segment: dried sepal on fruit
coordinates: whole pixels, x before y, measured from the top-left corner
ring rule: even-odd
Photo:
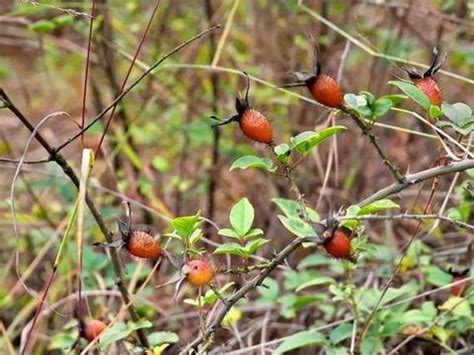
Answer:
[[[321,65],[318,58],[318,50],[316,44],[314,44],[313,56],[314,66],[314,72],[310,73],[306,72],[298,72],[294,73],[298,81],[298,82],[282,86],[284,87],[289,87],[306,86],[310,92],[314,100],[325,106],[333,108],[339,108],[343,102],[343,93],[338,83],[331,76],[321,73]]]
[[[247,79],[247,86],[244,98],[238,97],[236,99],[236,109],[237,113],[226,119],[225,119],[218,123],[213,125],[213,127],[224,125],[233,122],[238,122],[241,129],[244,135],[256,142],[273,145],[273,132],[271,124],[267,117],[260,112],[250,107],[249,99],[248,97],[250,86],[250,79],[247,73],[243,72]],[[219,120],[216,116],[211,116],[211,118]]]
[[[410,78],[413,82],[428,98],[431,104],[434,105],[440,106],[442,102],[443,97],[442,92],[437,82],[433,77],[435,73],[439,70],[446,58],[446,53],[441,57],[437,48],[438,47],[434,47],[432,53],[432,59],[430,67],[423,73],[414,68],[403,68],[408,74]]]
[[[118,219],[118,225],[120,233],[121,233],[123,242],[125,247],[131,255],[141,258],[155,260],[159,258],[161,254],[161,248],[158,242],[155,237],[148,233],[144,231],[138,230],[134,230],[131,225],[131,222],[125,222]]]
[[[323,246],[327,253],[333,257],[348,260],[352,260],[351,237],[351,232],[349,229],[342,227],[333,227],[326,230],[323,234]]]

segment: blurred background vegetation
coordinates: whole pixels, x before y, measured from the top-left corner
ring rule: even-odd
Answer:
[[[271,157],[271,149],[251,143],[234,125],[214,131],[210,127],[212,113],[223,118],[234,111],[235,96],[246,88],[242,70],[262,81],[252,81],[250,101],[271,120],[277,144],[298,133],[328,127],[329,110],[315,104],[304,89],[295,89],[291,95],[274,87],[292,81],[290,72],[313,69],[312,47],[307,35],[314,35],[319,45],[322,70],[335,78],[342,69],[340,83],[345,93],[368,91],[377,96],[398,92],[386,82],[405,73],[393,62],[373,52],[427,64],[434,45],[449,54],[443,69],[460,77],[440,73],[437,78],[447,101],[474,104],[474,0],[341,1],[304,1],[305,7],[292,0],[205,0],[183,1],[162,0],[146,41],[132,73],[129,83],[163,54],[214,23],[226,28],[199,40],[172,57],[121,101],[88,186],[106,221],[114,229],[122,199],[131,201],[135,222],[160,234],[171,232],[170,219],[199,212],[220,226],[228,225],[229,210],[241,197],[247,197],[255,209],[255,223],[272,240],[260,250],[267,259],[293,239],[279,222],[274,197],[292,198],[286,180],[255,170],[228,171],[234,159],[249,154]],[[66,111],[74,119],[54,118],[41,131],[54,147],[78,131],[75,122],[80,122],[90,6],[90,2],[48,0],[39,2],[3,0],[0,4],[0,85],[34,124],[53,111]],[[78,193],[54,163],[25,165],[15,189],[20,238],[18,247],[12,230],[10,187],[16,165],[2,161],[0,189],[2,217],[0,239],[0,319],[5,350],[8,342],[18,349],[23,328],[33,316],[37,299],[23,290],[15,273],[15,249],[20,248],[20,272],[27,275],[26,284],[39,293],[51,272],[51,263]],[[229,327],[217,334],[216,345],[227,345],[221,351],[248,347],[268,341],[267,353],[280,342],[271,342],[299,331],[343,320],[347,311],[324,286],[303,295],[294,289],[321,272],[340,279],[346,273],[341,263],[304,248],[290,258],[291,269],[279,269],[261,290],[242,302]],[[392,182],[392,177],[351,119],[338,114],[335,121],[348,127],[348,131],[312,153],[297,169],[297,182],[309,206],[322,216],[352,204]],[[154,5],[150,0],[97,0],[97,12],[94,24],[86,117],[91,119],[116,97]],[[415,244],[390,301],[411,297],[451,281],[442,264],[456,259],[466,245],[466,233],[443,224],[431,232],[429,239]],[[373,130],[389,156],[405,173],[427,169],[434,163],[439,144],[427,127],[409,115],[392,111],[377,122]],[[152,285],[167,282],[174,268],[165,262],[136,302],[140,315],[152,323],[150,334],[169,338],[156,344],[192,341],[198,329],[198,320],[193,306],[173,301],[173,287],[156,290]],[[61,353],[74,339],[73,300],[67,298],[75,292],[75,247],[70,244],[48,296],[48,304],[60,303],[40,320],[33,353]],[[110,263],[104,250],[91,245],[103,239],[93,219],[87,213],[83,276],[86,291],[98,293],[89,300],[94,317],[109,320],[121,308]],[[365,232],[376,247],[373,258],[367,259],[353,281],[360,287],[380,286],[393,269],[398,250],[416,229],[416,222],[370,223]],[[437,315],[433,303],[440,304],[446,295],[438,294],[405,305],[397,311],[418,318],[397,324],[386,322],[391,313],[381,316],[381,330],[367,347],[368,354],[397,343],[408,325],[425,326]],[[460,324],[442,324],[437,333],[410,343],[406,351],[425,351],[437,343],[436,349],[459,348],[473,340],[474,319],[470,316]],[[7,110],[0,110],[0,156],[16,160],[23,152],[29,133]],[[449,201],[450,214],[467,222],[471,219],[472,200],[464,187],[469,177],[463,175]],[[325,351],[344,354],[353,328],[336,328],[337,324],[322,332],[329,338]],[[431,192],[430,182],[421,189],[411,189],[403,193],[404,200],[396,201],[405,209],[421,212]],[[146,278],[153,265],[137,261],[122,253],[127,281],[133,280],[132,289]],[[62,152],[78,171],[80,164],[81,148],[79,138]],[[85,134],[85,146],[95,148],[105,127],[102,121]],[[438,209],[452,180],[442,178],[430,208]],[[108,351],[131,351],[135,342],[129,332]],[[28,160],[48,158],[43,148],[34,141],[27,156]],[[205,235],[211,242],[223,242],[214,229],[207,227]],[[245,280],[224,276],[217,282],[222,286],[229,280],[242,284]],[[216,265],[225,265],[225,258],[214,258]],[[432,225],[426,222],[422,228],[428,232]]]

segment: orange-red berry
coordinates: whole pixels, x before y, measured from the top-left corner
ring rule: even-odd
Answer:
[[[323,246],[328,254],[334,257],[334,258],[351,259],[351,244],[349,236],[350,236],[349,231],[342,228],[337,228],[332,231],[328,231],[325,236],[326,238],[323,244]]]
[[[129,252],[133,255],[140,258],[151,259],[155,260],[160,256],[161,250],[160,246],[156,240],[153,236],[145,232],[141,231],[132,231],[129,237],[126,241],[126,247]]]
[[[248,74],[243,72],[247,79],[247,87],[245,96],[236,98],[236,109],[237,113],[214,125],[213,127],[225,125],[232,122],[238,122],[243,133],[249,138],[257,142],[266,144],[273,145],[273,133],[270,121],[260,112],[251,108],[250,105],[248,96],[250,85],[250,80]],[[217,117],[211,115],[211,118],[218,119]]]
[[[240,127],[243,133],[249,138],[257,142],[268,144],[272,144],[273,140],[273,136],[272,127],[268,119],[261,113],[253,109],[247,108],[241,116],[239,122]]]
[[[213,278],[215,273],[214,269],[211,263],[205,260],[198,259],[194,259],[187,262],[183,267],[181,271],[187,282],[194,286],[203,286],[209,284]]]
[[[90,320],[85,326],[83,330],[83,337],[90,341],[92,341],[98,336],[99,336],[106,327],[105,323],[99,320]]]
[[[437,47],[436,46],[433,50],[432,60],[430,66],[423,74],[414,68],[405,68],[409,76],[413,81],[416,86],[427,96],[431,104],[439,106],[442,102],[442,92],[436,81],[433,76],[440,68],[444,61],[447,55],[440,57]]]
[[[343,100],[343,96],[340,88],[336,81],[331,77],[327,75],[323,74],[319,74],[307,80],[306,84],[311,93],[311,94],[316,101],[328,107],[337,108],[341,106]]]
[[[451,285],[450,293],[453,295],[462,297],[470,286],[471,284],[471,280],[467,279],[467,280],[461,282],[452,286]],[[457,275],[453,277],[453,282],[456,282],[464,279],[468,277],[465,275]]]
[[[414,79],[415,84],[429,99],[431,104],[434,105],[440,106],[442,102],[442,93],[435,79],[431,76],[428,76],[421,79]]]

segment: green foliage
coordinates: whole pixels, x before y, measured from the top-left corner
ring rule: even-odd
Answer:
[[[305,347],[311,347],[323,345],[327,343],[327,341],[324,335],[318,332],[314,331],[303,331],[294,334],[288,337],[275,349],[275,353],[278,354],[284,353],[293,350]]]
[[[247,258],[256,253],[258,249],[268,242],[268,240],[261,238],[253,239],[263,234],[262,230],[258,228],[252,228],[255,215],[254,209],[253,207],[247,198],[243,198],[233,206],[229,218],[232,228],[219,229],[219,235],[239,241],[239,243],[225,243],[216,248],[213,254],[229,254]]]
[[[340,343],[342,341],[346,339],[351,337],[353,329],[353,325],[350,323],[343,323],[332,330],[330,334],[329,338],[332,344],[336,345]]]
[[[166,344],[170,344],[179,342],[179,337],[176,333],[167,331],[161,331],[159,332],[155,332],[151,333],[148,335],[148,339],[150,343],[151,346],[156,347]]]
[[[460,134],[464,136],[468,134],[473,131],[474,127],[474,117],[472,114],[472,110],[469,106],[464,103],[459,102],[451,105],[451,104],[444,102],[441,107],[444,113],[448,120],[439,121],[437,125],[441,127],[450,127]]]
[[[419,88],[412,84],[407,82],[401,81],[391,81],[388,83],[397,87],[402,91],[411,99],[422,107],[429,112],[431,104],[429,99]]]
[[[239,237],[244,237],[250,230],[254,220],[254,211],[253,207],[247,198],[243,198],[237,203],[233,207],[230,214],[230,222],[234,230]]]
[[[288,231],[297,236],[301,238],[315,236],[316,234],[313,228],[307,223],[303,219],[295,217],[287,217],[282,215],[278,215],[279,220]]]
[[[389,209],[399,208],[399,205],[398,205],[389,199],[382,199],[361,207],[357,205],[349,206],[346,210],[345,217],[354,217],[358,216],[371,215]],[[355,218],[354,220],[348,219],[344,219],[346,220],[341,221],[340,225],[346,227],[350,229],[354,229],[359,222]]]
[[[286,217],[291,218],[299,218],[301,213],[301,205],[296,201],[288,199],[282,198],[275,198],[271,200],[280,208]],[[312,209],[306,206],[305,205],[306,213],[310,220],[317,223],[320,219],[317,213]]]
[[[311,280],[300,285],[296,290],[296,292],[302,291],[303,290],[309,287],[332,284],[336,282],[333,278],[325,276],[319,276]]]
[[[195,299],[185,299],[183,302],[198,308],[201,308],[208,305],[212,305],[218,300],[220,296],[224,296],[225,292],[231,287],[234,285],[234,282],[230,282],[221,287],[217,292],[219,293],[217,293],[212,289],[208,290],[205,294],[204,296],[198,297]]]
[[[172,220],[171,224],[174,228],[173,235],[181,240],[183,243],[192,245],[196,243],[200,239],[202,235],[202,229],[200,228],[202,221],[200,218],[200,213],[195,214],[197,215],[179,217]]]
[[[323,142],[330,138],[330,137],[339,133],[347,129],[343,126],[333,126],[322,130],[318,132],[309,131],[301,133],[294,137],[290,139],[290,143],[289,148],[292,151],[296,151],[300,154],[304,156],[310,153],[312,149],[313,149]]]
[[[256,157],[258,156],[247,155],[239,158],[233,163],[229,170],[231,171],[237,169],[242,169],[244,170],[249,168],[253,168],[265,170],[271,172],[275,172],[276,168],[271,160],[272,159]]]
[[[408,97],[407,96],[401,95],[386,95],[376,99],[372,93],[366,91],[362,91],[359,95],[351,94],[347,94],[344,96],[344,100],[348,108],[356,112],[363,117],[366,117],[372,119],[376,119],[383,116],[388,113],[393,106],[400,101]]]
[[[129,337],[135,330],[139,329],[148,328],[152,327],[152,323],[147,320],[142,320],[137,322],[129,322],[125,323],[119,322],[114,324],[109,328],[104,331],[99,340],[99,344],[101,351],[105,351],[107,347],[111,344],[125,339]]]
[[[427,265],[422,268],[424,275],[425,273],[426,281],[430,284],[439,287],[441,287],[452,282],[452,276],[448,273],[444,271],[439,267],[435,265]]]

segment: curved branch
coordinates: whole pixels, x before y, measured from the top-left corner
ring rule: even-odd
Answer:
[[[208,327],[204,334],[199,335],[196,339],[187,345],[179,354],[187,354],[192,349],[197,349],[197,347],[205,341],[212,337],[219,327],[226,314],[231,308],[235,304],[241,299],[250,291],[260,285],[267,277],[279,264],[283,263],[286,258],[305,242],[315,240],[315,238],[299,238],[294,240],[282,250],[268,263],[267,267],[263,270],[243,287],[233,294],[231,298],[227,299],[223,309],[222,308]]]
[[[381,199],[382,199],[399,192],[413,185],[435,177],[452,173],[464,171],[471,168],[474,168],[474,159],[467,159],[461,161],[452,163],[442,166],[429,169],[413,174],[406,175],[404,181],[395,183],[379,190],[366,198],[357,204],[358,206],[362,207]]]

